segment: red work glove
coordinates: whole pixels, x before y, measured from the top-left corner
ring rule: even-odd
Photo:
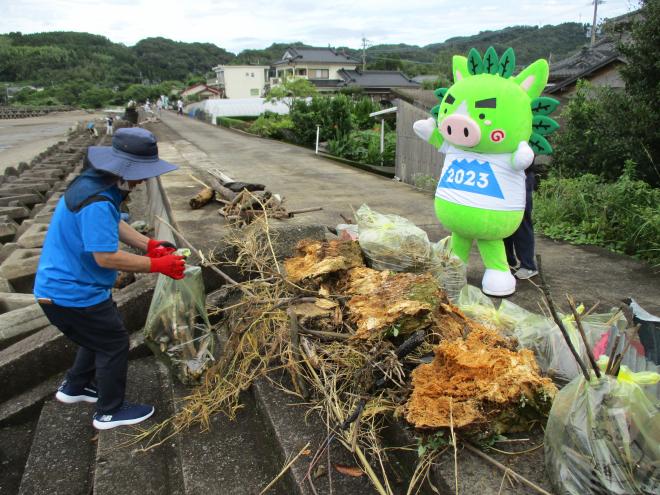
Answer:
[[[184,257],[172,254],[168,254],[163,256],[155,258],[151,258],[151,263],[150,272],[158,272],[177,280],[184,278],[184,274],[185,264]]]
[[[177,249],[175,245],[167,241],[156,240],[154,239],[149,239],[147,249],[147,256],[151,258],[157,258],[173,253]]]

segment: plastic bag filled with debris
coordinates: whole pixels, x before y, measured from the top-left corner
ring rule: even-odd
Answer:
[[[356,213],[359,235],[359,244],[372,268],[380,270],[420,272],[428,270],[431,248],[427,233],[405,218],[396,215],[379,213],[371,209],[365,203]]]
[[[505,335],[510,336],[514,335],[516,327],[529,318],[538,316],[504,299],[497,309],[491,299],[482,292],[479,288],[467,284],[461,291],[456,303],[463,313],[467,316],[480,323],[488,328],[496,330]]]
[[[605,374],[600,380],[594,377],[588,382],[580,375],[557,394],[554,400],[545,432],[545,454],[546,470],[558,495],[610,495],[657,494],[660,483],[660,417],[657,407],[648,397],[644,389],[647,385],[659,382],[660,374],[650,372],[634,373],[622,366],[617,378]]]
[[[456,303],[462,290],[467,285],[466,265],[460,258],[451,252],[451,237],[447,237],[431,245],[429,269],[436,279],[440,287],[446,292],[448,297],[451,302]]]
[[[145,341],[157,357],[163,360],[172,370],[177,378],[184,384],[197,384],[203,373],[213,363],[214,337],[205,306],[205,294],[201,268],[197,266],[188,266],[185,271],[185,279],[175,280],[161,275],[158,279],[144,329]]]
[[[551,318],[532,313],[515,323],[514,333],[521,347],[533,350],[540,368],[555,379],[568,382],[578,376],[581,372],[560,330]],[[588,315],[581,319],[589,345],[592,350],[596,347],[598,342],[614,328],[622,331],[626,325],[625,316],[615,308],[608,313]],[[572,315],[559,315],[574,347],[584,362],[589,362],[586,350]],[[582,312],[584,308],[579,306],[578,311]]]

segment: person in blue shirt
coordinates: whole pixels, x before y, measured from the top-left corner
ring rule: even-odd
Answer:
[[[123,128],[115,133],[111,146],[89,147],[83,172],[71,183],[58,203],[52,218],[41,254],[33,293],[50,322],[69,338],[80,346],[73,365],[56,393],[56,399],[64,403],[88,402],[97,404],[92,425],[98,429],[107,429],[122,425],[136,424],[150,417],[155,409],[149,405],[128,403],[124,401],[128,360],[129,336],[112,297],[111,291],[119,270],[130,272],[158,272],[178,280],[184,277],[184,258],[173,253],[177,249],[172,243],[147,238],[120,219],[120,204],[131,189],[145,180],[178,169],[175,165],[159,159],[156,139],[151,132],[138,128]],[[145,256],[129,253],[120,249],[119,241],[147,252]]]

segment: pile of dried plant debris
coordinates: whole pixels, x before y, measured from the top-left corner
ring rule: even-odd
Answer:
[[[530,351],[516,351],[514,343],[468,318],[452,304],[431,275],[379,271],[367,268],[357,241],[301,241],[295,256],[281,265],[275,257],[268,220],[260,217],[247,227],[236,231],[231,241],[238,256],[233,261],[247,281],[227,291],[216,307],[208,308],[211,315],[222,316],[219,330],[226,338],[224,349],[202,385],[193,391],[177,415],[140,435],[139,440],[150,438],[153,446],[197,423],[208,428],[210,415],[222,412],[233,419],[240,406],[239,395],[258,378],[285,369],[291,379],[277,384],[304,399],[310,408],[320,413],[331,433],[310,463],[310,470],[333,439],[351,451],[379,494],[393,494],[386,467],[387,459],[379,434],[387,417],[404,417],[414,426],[428,432],[451,426],[466,435],[523,428],[546,413],[555,390],[550,381],[541,377]],[[410,482],[409,493],[413,493],[425,479],[428,463],[421,465]],[[453,419],[448,417],[448,404],[453,403]]]

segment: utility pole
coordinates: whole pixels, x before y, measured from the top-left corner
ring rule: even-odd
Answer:
[[[362,67],[363,73],[366,69],[366,49],[368,45],[366,44],[369,42],[363,34],[362,43]]]
[[[590,46],[593,47],[595,43],[596,30],[597,14],[597,7],[599,4],[606,3],[602,0],[593,0],[594,10],[592,25],[591,30],[591,39]]]

